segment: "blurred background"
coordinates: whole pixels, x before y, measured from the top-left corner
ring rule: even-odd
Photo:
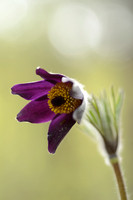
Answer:
[[[85,89],[90,93],[97,95],[105,88],[109,92],[110,86],[114,85],[115,89],[123,88],[125,92],[125,99],[122,116],[122,135],[123,149],[121,153],[122,159],[122,165],[126,179],[129,195],[133,200],[133,125],[132,121],[133,117],[133,43],[133,4],[132,0],[123,1],[118,0],[114,1],[104,0],[11,0],[0,0],[0,67],[1,71],[0,76],[0,139],[0,199],[5,200],[51,200],[55,199],[68,200],[102,200],[106,199],[111,200],[118,200],[112,169],[106,165],[103,158],[98,151],[98,145],[80,130],[79,125],[75,125],[59,146],[55,155],[49,154],[47,148],[47,132],[49,123],[43,124],[18,123],[15,119],[16,115],[27,102],[18,96],[11,95],[10,89],[14,84],[40,80],[35,74],[36,67],[40,66],[49,71],[57,73],[61,73],[76,79],[85,85]]]

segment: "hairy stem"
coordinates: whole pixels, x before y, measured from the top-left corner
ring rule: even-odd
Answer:
[[[120,196],[120,200],[128,200],[127,193],[126,189],[125,184],[121,170],[121,169],[118,158],[116,155],[115,157],[111,158],[110,157],[110,162],[113,168],[117,183]]]

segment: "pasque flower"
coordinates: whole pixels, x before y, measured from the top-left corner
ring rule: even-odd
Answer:
[[[42,77],[43,80],[35,82],[20,84],[18,84],[12,87],[12,94],[16,94],[19,95],[27,100],[31,101],[18,113],[17,118],[18,121],[21,122],[25,121],[33,123],[42,123],[46,122],[51,121],[48,132],[48,149],[50,153],[55,153],[57,147],[64,137],[69,131],[76,122],[80,123],[86,109],[87,103],[87,93],[83,89],[82,85],[75,80],[63,75],[59,74],[49,73],[43,69],[38,67],[36,70],[36,74]]]

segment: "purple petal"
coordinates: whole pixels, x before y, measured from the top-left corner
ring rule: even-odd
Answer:
[[[72,113],[70,114],[66,114],[56,115],[54,119],[52,121],[49,127],[48,136],[48,149],[50,153],[55,153],[56,150],[59,144],[65,136],[75,123],[76,122],[72,117]]]
[[[32,101],[23,108],[17,116],[17,120],[21,122],[23,121],[27,121],[33,123],[38,123],[47,122],[51,120],[52,120],[55,115],[55,113],[51,111],[48,105],[48,100],[46,95],[45,98],[41,100],[41,99],[33,101]]]
[[[40,76],[46,80],[51,80],[57,82],[61,82],[62,77],[64,77],[64,75],[58,74],[53,74],[55,73],[51,74],[53,73],[48,73],[47,71],[43,69],[38,67],[36,70],[36,74]]]
[[[44,95],[48,93],[48,92],[54,84],[51,83],[43,80],[44,81],[33,82],[29,83],[19,84],[16,85],[11,88],[12,92],[12,94],[17,94],[24,98],[28,100],[32,100]]]

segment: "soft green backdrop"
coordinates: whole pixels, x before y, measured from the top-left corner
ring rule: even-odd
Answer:
[[[124,108],[122,115],[122,138],[123,148],[121,153],[124,172],[126,179],[129,196],[133,199],[133,112],[133,42],[131,36],[133,32],[133,25],[132,6],[128,0],[126,4],[117,2],[111,5],[109,1],[79,1],[35,0],[20,0],[18,1],[0,0],[0,11],[1,15],[0,24],[0,199],[3,200],[86,200],[118,200],[114,179],[111,168],[105,164],[104,160],[98,150],[98,145],[80,130],[79,125],[75,125],[59,146],[55,155],[49,154],[47,148],[47,132],[49,124],[42,124],[18,123],[15,119],[16,115],[27,102],[18,96],[11,95],[10,89],[14,84],[40,80],[40,77],[35,75],[35,70],[38,65],[48,70],[57,73],[61,73],[76,79],[85,85],[85,89],[90,93],[98,94],[105,88],[108,92],[111,85],[114,85],[116,90],[120,87],[124,88],[125,94]],[[110,13],[114,11],[114,14],[107,15],[106,8],[111,8]],[[82,25],[85,20],[89,21],[84,27]]]

